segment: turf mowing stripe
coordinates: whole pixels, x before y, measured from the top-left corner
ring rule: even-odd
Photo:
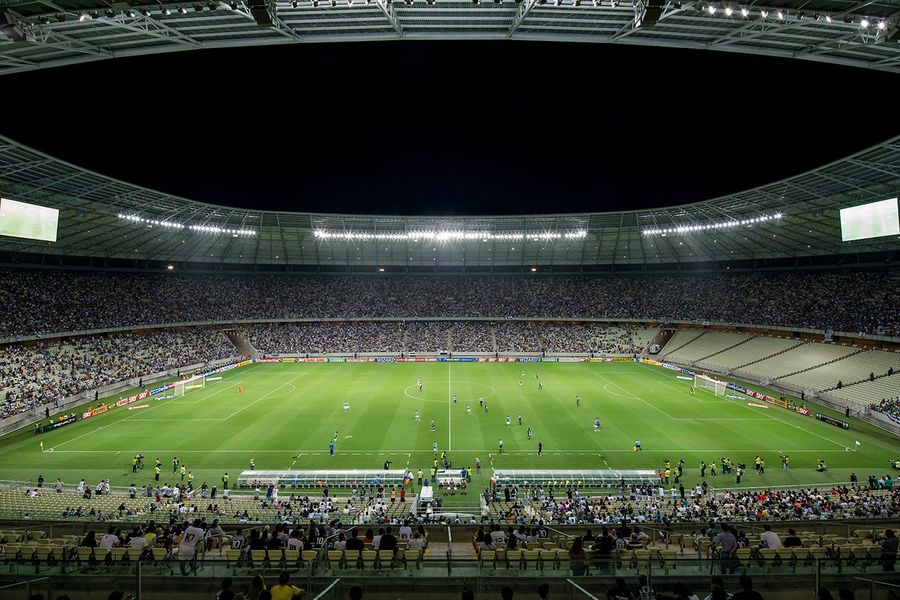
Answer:
[[[240,408],[222,420],[227,420],[258,402],[267,398],[286,385],[291,385],[293,381],[302,377],[308,373],[308,371],[304,371],[287,382],[283,383],[258,399]],[[293,390],[297,390],[295,386]]]

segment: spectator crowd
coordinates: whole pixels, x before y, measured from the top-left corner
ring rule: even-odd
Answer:
[[[896,301],[896,280],[890,272],[841,271],[674,275],[533,275],[205,275],[18,270],[0,272],[5,284],[0,291],[0,300],[5,308],[0,315],[0,339],[120,326],[201,321],[235,321],[245,319],[408,317],[493,317],[592,318],[736,322],[900,336],[900,306]]]
[[[8,344],[0,349],[0,419],[49,403],[55,403],[70,396],[98,389],[104,386],[172,369],[229,357],[235,354],[234,348],[221,332],[198,328],[171,331],[161,330],[145,334],[122,333],[105,336],[89,336],[67,340],[57,340],[32,344]]]

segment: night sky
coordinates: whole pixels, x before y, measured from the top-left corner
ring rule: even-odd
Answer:
[[[186,52],[116,60],[3,77],[2,134],[75,164],[138,184],[203,201],[240,207],[322,212],[393,214],[485,214],[592,211],[654,207],[697,201],[767,183],[832,161],[900,134],[900,122],[887,116],[897,101],[898,75],[801,61],[712,52],[590,44],[499,42],[394,42],[301,45]]]

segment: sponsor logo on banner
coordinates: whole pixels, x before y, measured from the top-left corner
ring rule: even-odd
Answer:
[[[841,420],[816,412],[815,417],[816,419],[835,426],[839,427],[843,429],[849,429],[849,424]]]
[[[586,357],[559,357],[557,360],[562,363],[579,363],[590,362],[590,359]]]
[[[240,367],[241,367],[249,365],[253,363],[255,361],[251,360],[246,360],[240,362],[233,366]]]
[[[61,420],[54,421],[54,422],[41,425],[36,429],[36,433],[44,433],[76,422],[77,418],[74,414]]]
[[[266,364],[267,363],[281,363],[283,359],[279,358],[262,358],[260,359],[255,359],[255,362],[260,363]]]
[[[810,414],[810,410],[804,407],[796,407],[796,412],[803,415],[809,416]]]
[[[661,364],[660,362],[652,359],[642,358],[644,359],[640,359],[640,362],[651,365],[656,366],[660,366]]]
[[[541,362],[541,357],[520,357],[515,359],[518,362]]]
[[[634,359],[631,357],[613,357],[610,362],[634,362]]]
[[[376,357],[374,362],[396,362],[396,358],[394,357]]]
[[[330,358],[326,358],[326,362],[331,363],[343,363],[347,361],[347,359],[343,357],[334,357]]]
[[[664,362],[662,362],[660,366],[666,369],[672,370],[680,372],[682,371],[682,368],[672,364]]]
[[[560,359],[557,357],[545,357],[541,359],[541,362],[560,362]]]
[[[369,358],[348,358],[347,357],[346,362],[351,363],[362,363],[369,362]]]

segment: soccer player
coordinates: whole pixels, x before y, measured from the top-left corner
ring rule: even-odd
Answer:
[[[431,420],[430,429],[431,431],[435,431],[436,429],[436,423],[434,419]]]
[[[467,403],[466,407],[466,411],[467,415],[471,415],[472,413],[471,405]]]
[[[456,394],[454,394],[452,400],[454,405],[458,403],[458,399]]]
[[[542,456],[542,454],[543,446],[541,441],[539,441],[538,444],[537,450],[537,454],[538,456]]]
[[[529,426],[529,428],[527,428],[527,439],[530,440],[531,440],[532,436],[532,430]]]
[[[543,388],[543,383],[539,381],[538,384],[539,390],[542,390]]]
[[[438,445],[437,441],[434,441],[433,444],[433,453],[436,454],[437,454],[438,450]]]
[[[419,423],[421,419],[420,417],[420,413],[418,409],[416,409],[414,414],[414,418],[416,423]]]
[[[600,427],[600,423],[599,418],[595,418],[594,421],[594,431],[597,432],[599,431]]]
[[[783,471],[789,471],[789,460],[790,460],[788,455],[782,455],[782,459]]]
[[[519,382],[518,382],[520,386],[523,386],[524,382],[523,383],[523,379],[520,378]]]
[[[479,398],[479,404],[482,408],[483,407],[485,402],[485,398],[483,396]]]
[[[336,429],[333,435],[333,441],[337,442],[336,441],[338,438],[338,432]]]
[[[43,443],[41,440],[40,443],[40,448],[43,453],[44,447],[43,448]],[[136,469],[133,469],[133,472],[136,472]]]
[[[335,452],[335,445],[334,441],[330,441],[328,445],[329,453],[330,456],[334,456]]]
[[[499,447],[499,453],[503,454],[503,449],[504,443],[502,438],[500,438],[499,441],[498,445]]]
[[[641,441],[638,439],[636,439],[634,443],[635,452],[636,451],[641,451]]]
[[[350,408],[350,403],[345,401],[343,404],[343,409],[346,415],[348,412]]]
[[[691,385],[690,388],[690,393],[691,395],[695,395],[695,389],[693,385]]]
[[[255,463],[254,459],[251,458],[249,462],[249,470],[255,470]]]
[[[576,395],[576,407],[580,407],[580,403],[581,401],[580,396]]]
[[[488,413],[488,406],[486,402],[485,402],[483,406],[483,409],[485,413]]]
[[[507,415],[506,418],[505,422],[507,426],[510,426],[511,424],[511,420],[509,415]]]
[[[519,414],[518,417],[518,425],[521,426],[522,426],[523,422],[523,419],[521,414]]]

